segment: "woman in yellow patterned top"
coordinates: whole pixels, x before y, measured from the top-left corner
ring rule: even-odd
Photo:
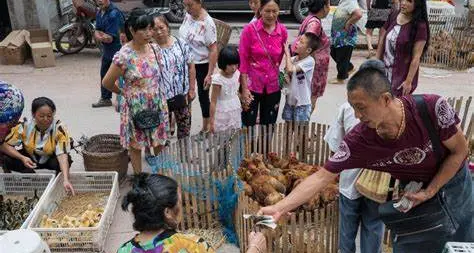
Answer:
[[[44,97],[40,97],[33,100],[32,105],[32,113],[33,119],[29,120],[25,119],[12,129],[5,139],[1,149],[6,155],[4,165],[5,171],[17,171],[23,173],[35,173],[35,169],[44,169],[55,170],[57,175],[62,170],[64,178],[64,188],[74,194],[74,190],[69,180],[69,171],[72,161],[69,154],[71,145],[69,134],[63,123],[59,120],[55,120],[54,117],[56,111],[56,107],[54,103],[51,99]],[[15,149],[21,146],[20,150]]]

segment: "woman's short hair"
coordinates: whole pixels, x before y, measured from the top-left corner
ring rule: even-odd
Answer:
[[[229,45],[221,49],[219,53],[218,60],[218,65],[219,69],[225,70],[228,65],[236,64],[240,64],[240,59],[237,47]]]
[[[151,231],[169,228],[165,218],[165,208],[174,208],[178,202],[178,185],[176,181],[166,176],[156,174],[140,173],[133,178],[133,187],[122,200],[122,210],[127,211],[130,204],[132,205],[132,210],[135,220],[133,224],[134,229],[138,231]]]
[[[35,98],[32,102],[32,106],[31,108],[32,114],[35,114],[38,110],[40,108],[44,106],[48,106],[52,111],[53,113],[56,112],[56,107],[53,101],[50,99],[46,97],[37,97],[39,98]]]
[[[261,9],[267,4],[271,2],[275,2],[279,7],[280,5],[280,1],[278,0],[260,0],[260,7]]]
[[[379,60],[368,60],[361,65],[359,69],[349,80],[347,86],[347,91],[349,92],[353,91],[358,88],[362,88],[371,98],[377,99],[383,94],[387,92],[391,94],[391,85],[388,79],[385,74],[385,67],[384,63]]]
[[[328,0],[309,0],[307,4],[308,8],[310,13],[316,13],[320,11],[320,10],[324,8],[324,6],[328,4]]]
[[[125,23],[125,33],[128,39],[128,37],[133,38],[132,34],[131,33],[130,28],[134,30],[135,31],[141,30],[146,28],[149,26],[153,27],[154,25],[154,21],[152,17],[146,13],[144,9],[138,8],[134,8],[130,13]]]
[[[160,20],[160,22],[164,23],[168,29],[169,31],[170,29],[169,23],[167,19],[163,14],[159,13],[156,14],[152,16],[153,18],[153,22],[156,19]]]

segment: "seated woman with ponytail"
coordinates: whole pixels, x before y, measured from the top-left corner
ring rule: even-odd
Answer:
[[[180,191],[177,182],[166,176],[154,174],[141,173],[135,176],[132,190],[124,197],[122,204],[122,209],[127,211],[130,204],[132,205],[131,210],[135,219],[133,225],[134,229],[140,232],[134,238],[122,245],[117,253],[174,252],[192,252],[213,253],[214,251],[210,245],[201,238],[195,235],[178,233],[176,230],[181,219],[180,215],[182,206]]]

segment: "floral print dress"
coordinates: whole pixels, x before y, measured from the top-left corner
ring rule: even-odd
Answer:
[[[164,144],[167,138],[166,133],[168,126],[168,111],[164,93],[160,84],[161,76],[160,66],[158,62],[161,58],[158,50],[153,44],[147,45],[150,49],[146,55],[140,55],[132,48],[130,42],[121,48],[115,55],[112,62],[123,70],[124,83],[122,91],[124,99],[120,106],[120,113],[121,117],[120,130],[121,143],[124,148],[132,147],[138,149],[146,147],[153,147]],[[135,127],[133,123],[133,115],[145,109],[160,110],[160,125],[156,128],[144,131]]]

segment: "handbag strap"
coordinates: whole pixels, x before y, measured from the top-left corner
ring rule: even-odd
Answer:
[[[156,61],[160,71],[160,75],[163,76],[162,73],[162,68],[159,60],[158,59],[156,52],[152,44],[150,42],[149,44],[154,54],[155,58]]]
[[[279,70],[279,69],[276,65],[271,57],[271,56],[267,50],[260,36],[256,27],[255,28],[255,23],[252,23],[252,27],[253,27],[256,33],[258,39],[261,45],[265,52],[271,63],[274,68]]]
[[[173,36],[175,39],[180,49],[181,53],[183,57],[183,59],[185,59],[184,50],[183,50],[180,42],[178,38]],[[183,94],[185,90],[185,80],[183,83]],[[187,65],[185,61],[184,67],[186,70],[186,65]],[[186,78],[185,76],[184,78]],[[186,71],[185,72],[186,74]]]
[[[423,121],[424,125],[428,132],[428,134],[432,144],[433,150],[435,154],[438,168],[441,164],[441,155],[442,157],[441,148],[441,142],[439,137],[435,130],[433,122],[430,116],[429,117],[427,106],[425,101],[422,95],[413,95],[419,114]]]

